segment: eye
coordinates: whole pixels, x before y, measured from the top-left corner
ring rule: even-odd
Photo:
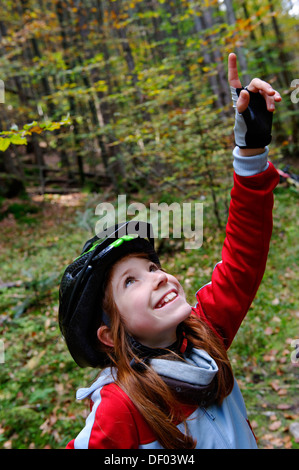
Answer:
[[[128,287],[135,282],[135,278],[131,276],[130,276],[126,278],[124,282],[125,289],[126,288]]]
[[[156,264],[152,263],[151,263],[149,267],[149,271],[152,272],[157,272],[155,271],[159,270],[159,268]]]

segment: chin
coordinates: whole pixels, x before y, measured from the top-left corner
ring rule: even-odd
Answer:
[[[184,309],[186,313],[186,317],[187,319],[189,315],[190,316],[192,311],[192,307],[186,302]]]
[[[182,310],[179,314],[179,319],[178,317],[179,323],[180,323],[186,320],[190,316],[192,311],[192,307],[189,305],[187,303],[185,307],[182,307]]]

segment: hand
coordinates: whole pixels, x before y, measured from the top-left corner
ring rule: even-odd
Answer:
[[[246,110],[249,104],[250,100],[250,95],[248,91],[255,93],[259,92],[264,98],[266,102],[267,110],[272,113],[275,109],[275,102],[280,102],[282,98],[278,92],[274,90],[270,84],[258,78],[254,78],[247,87],[247,90],[243,89],[240,93],[239,98],[237,102],[237,109],[240,114]],[[237,58],[235,54],[231,53],[228,58],[228,77],[229,85],[237,89],[242,87],[238,74],[237,65]]]
[[[272,88],[270,84],[257,78],[253,79],[248,86],[244,89],[241,84],[238,74],[237,65],[237,59],[235,53],[230,53],[228,60],[228,78],[232,95],[233,105],[236,109],[234,130],[235,134],[235,141],[240,150],[240,155],[255,155],[263,153],[266,145],[270,143],[272,138],[271,133],[273,112],[275,108],[275,103],[282,100],[280,94]]]

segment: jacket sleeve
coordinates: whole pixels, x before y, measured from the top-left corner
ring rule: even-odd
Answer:
[[[264,274],[272,231],[273,190],[279,181],[279,176],[273,165],[269,162],[267,170],[253,176],[240,176],[234,172],[234,184],[231,194],[231,199],[225,239],[222,251],[222,260],[215,266],[210,283],[202,287],[196,294],[197,304],[194,310],[223,340],[228,349],[255,296]]]
[[[69,449],[137,449],[141,443],[154,440],[153,434],[127,395],[115,384],[110,384],[103,387],[100,391],[99,398],[93,404],[91,411],[86,420],[85,426],[76,438],[69,442],[66,448]]]

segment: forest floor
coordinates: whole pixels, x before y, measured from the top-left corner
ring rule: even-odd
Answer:
[[[44,195],[27,201],[13,200],[3,202],[1,211],[4,215],[0,223],[0,325],[2,352],[0,367],[0,448],[13,449],[23,448],[52,449],[62,448],[81,430],[88,412],[88,404],[75,401],[75,390],[93,381],[99,371],[79,369],[70,357],[58,328],[58,286],[64,268],[80,251],[85,240],[93,235],[90,224],[86,222],[92,206],[89,195],[84,192],[68,195]],[[280,185],[275,192],[274,230],[267,268],[262,284],[229,352],[231,362],[246,403],[250,421],[258,440],[259,448],[299,449],[299,443],[294,431],[299,420],[299,361],[293,358],[294,342],[299,341],[298,268],[299,251],[298,240],[298,191],[287,185]],[[174,244],[160,256],[164,267],[179,277],[186,289],[190,302],[194,303],[194,294],[199,287],[209,281],[214,265],[221,257],[221,249],[225,230],[215,229],[204,219],[204,241],[201,249],[177,252]]]

